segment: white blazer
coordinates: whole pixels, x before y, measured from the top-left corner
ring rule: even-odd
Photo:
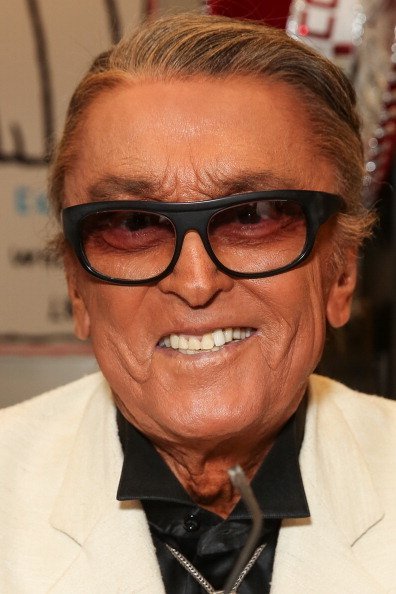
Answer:
[[[114,405],[108,385],[101,374],[97,373],[31,400],[0,412],[0,594],[164,594],[164,588],[144,512],[138,502],[119,503],[115,498],[122,462],[122,455],[117,434]],[[276,551],[271,594],[396,594],[396,403],[380,398],[358,394],[326,378],[313,376],[310,381],[310,394],[305,435],[300,458],[303,479],[312,518],[283,521]]]

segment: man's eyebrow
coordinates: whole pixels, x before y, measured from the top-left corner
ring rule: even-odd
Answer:
[[[269,171],[244,171],[229,179],[223,180],[221,189],[223,195],[229,195],[243,193],[247,192],[286,189],[301,189],[301,181],[285,175],[279,176]]]
[[[158,182],[144,178],[139,178],[116,176],[107,176],[90,185],[88,189],[88,195],[91,200],[114,200],[126,198],[149,199],[155,199],[155,196],[158,192]]]

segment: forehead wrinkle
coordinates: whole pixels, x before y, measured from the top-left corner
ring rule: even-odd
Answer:
[[[247,168],[236,170],[219,164],[215,167],[199,167],[191,158],[190,167],[187,171],[175,166],[168,158],[164,175],[157,179],[157,186],[160,194],[157,198],[172,201],[180,199],[188,201],[196,199],[210,199],[244,192],[289,189],[304,189],[307,184],[305,177],[298,172],[294,175],[288,172],[283,172],[279,175],[273,171],[259,168],[251,169]]]
[[[223,195],[227,195],[253,191],[259,191],[288,189],[301,189],[304,185],[301,180],[297,177],[284,174],[280,176],[269,170],[261,170],[243,169],[231,175],[226,174],[221,175],[221,171],[216,171],[215,175],[208,174],[211,178],[212,184],[217,186]]]
[[[171,202],[182,200],[183,201],[204,200],[209,198],[218,196],[218,192],[209,175],[208,175],[192,163],[186,168],[184,164],[175,164],[169,156],[161,173],[157,172],[149,174],[151,198],[155,200],[165,200]]]
[[[128,174],[124,175],[105,175],[91,184],[88,188],[88,195],[91,200],[107,200],[129,198],[175,201],[179,199],[185,200],[204,199],[213,198],[246,192],[282,189],[301,189],[304,185],[300,180],[285,176],[280,177],[269,171],[256,171],[246,170],[231,174],[222,174],[220,170],[213,172],[196,170],[192,179],[187,181],[180,179],[177,170],[168,168],[161,177]]]
[[[304,188],[309,182],[298,170],[293,173],[282,171],[281,175],[273,171],[261,169],[259,165],[252,168],[247,167],[239,169],[234,164],[222,163],[203,163],[202,167],[195,157],[191,146],[186,161],[184,157],[181,162],[175,163],[172,155],[168,153],[158,172],[154,170],[155,164],[138,159],[134,164],[129,161],[120,162],[121,172],[104,174],[98,179],[93,181],[87,189],[89,200],[107,200],[129,198],[148,200],[187,201],[212,198],[252,191],[261,191],[277,189],[297,189]]]

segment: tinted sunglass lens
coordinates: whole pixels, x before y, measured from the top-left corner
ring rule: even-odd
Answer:
[[[287,266],[296,260],[302,253],[306,242],[307,230],[306,219],[300,203],[288,200],[263,200],[254,201],[222,210],[211,218],[208,229],[208,237],[214,253],[220,262],[229,269],[236,272],[257,274],[276,270]]]
[[[101,274],[115,279],[140,281],[154,277],[162,273],[170,263],[174,252],[176,233],[170,220],[156,213],[134,210],[115,210],[94,213],[84,218],[82,222],[81,233],[85,255],[92,268]]]

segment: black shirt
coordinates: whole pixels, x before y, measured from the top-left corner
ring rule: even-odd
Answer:
[[[249,514],[241,500],[226,520],[215,514],[195,504],[150,442],[118,412],[117,417],[120,438],[124,453],[124,461],[117,496],[118,500],[140,500],[146,513],[166,590],[170,594],[201,594],[205,591],[165,547],[166,542],[179,551],[193,564],[215,589],[221,590],[245,541],[251,525]],[[253,479],[251,485],[265,518],[260,544],[265,543],[265,548],[239,587],[238,594],[265,594],[269,592],[276,545],[282,518],[310,517],[301,476],[298,459],[304,432],[306,403],[304,398],[297,411],[280,431],[271,449]]]

